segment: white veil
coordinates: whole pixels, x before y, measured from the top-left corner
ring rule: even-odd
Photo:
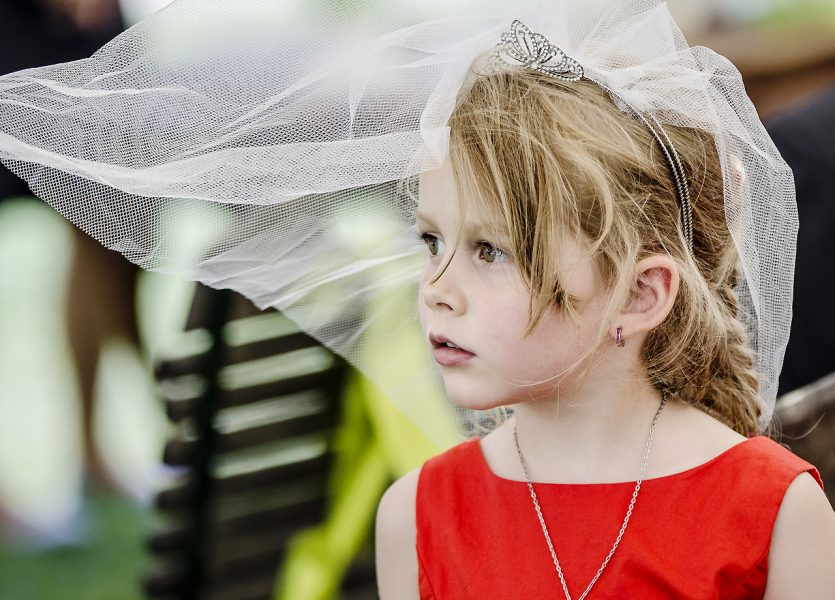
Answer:
[[[402,340],[417,342],[415,298],[424,249],[412,230],[418,173],[439,166],[446,157],[449,132],[446,124],[472,61],[493,48],[516,17],[576,58],[590,76],[612,88],[631,105],[667,124],[705,129],[715,136],[723,170],[727,221],[740,254],[744,279],[738,290],[742,320],[756,355],[765,423],[770,417],[789,329],[797,220],[792,176],[760,122],[734,66],[706,48],[689,48],[664,4],[653,0],[611,2],[541,0],[536,2],[458,0],[449,2],[348,3],[337,0],[249,0],[245,3],[201,0],[179,0],[126,31],[88,59],[0,76],[0,161],[28,182],[33,192],[99,241],[147,269],[177,273],[215,287],[235,289],[262,307],[277,307],[375,381],[396,403],[415,378],[435,377],[427,353]],[[420,406],[400,401],[400,409],[417,422]]]

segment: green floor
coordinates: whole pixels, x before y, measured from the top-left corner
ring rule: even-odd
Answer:
[[[130,501],[110,495],[97,495],[89,498],[86,508],[87,520],[85,530],[86,541],[83,545],[38,551],[24,551],[16,547],[0,546],[0,600],[132,600],[142,598],[140,586],[141,575],[149,560],[143,546],[145,538],[150,528],[150,515]]]

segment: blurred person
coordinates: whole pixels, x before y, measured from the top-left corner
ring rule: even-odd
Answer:
[[[793,318],[779,388],[783,394],[810,383],[835,371],[835,324],[828,318],[835,295],[835,279],[831,278],[831,259],[835,254],[835,190],[833,178],[835,171],[835,151],[832,146],[831,137],[835,127],[835,86],[815,98],[770,120],[766,126],[778,149],[794,173],[800,226],[798,237],[794,283]]]
[[[104,342],[117,337],[134,348],[139,346],[135,314],[136,268],[117,253],[108,251],[73,227],[72,256],[67,286],[65,312],[67,332],[78,383],[81,402],[82,442],[86,479],[94,484],[112,484],[112,479],[96,446],[93,422],[94,387],[97,367]],[[117,0],[4,0],[0,13],[0,73],[7,73],[41,65],[86,58],[123,29]],[[29,196],[28,185],[0,165],[0,201],[15,196]],[[15,340],[4,336],[5,344],[16,344]],[[18,286],[10,286],[8,291],[17,290]]]

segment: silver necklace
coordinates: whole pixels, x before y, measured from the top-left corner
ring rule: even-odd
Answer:
[[[632,513],[640,490],[652,444],[653,436],[656,424],[667,400],[666,391],[662,391],[662,396],[660,404],[653,418],[649,431],[640,470],[639,478],[636,482],[624,519],[613,545],[600,567],[578,600],[584,600],[594,585],[598,580],[614,554],[625,532]],[[557,574],[560,580],[566,600],[572,600],[559,562],[541,510],[540,505],[528,472],[527,466],[519,446],[516,424],[514,421],[514,439],[516,447],[532,500],[555,566]]]

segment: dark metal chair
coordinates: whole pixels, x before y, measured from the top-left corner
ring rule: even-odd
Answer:
[[[835,507],[835,372],[818,380],[782,396],[778,399],[775,409],[775,419],[778,425],[782,440],[793,452],[812,463],[819,469],[830,503]]]
[[[176,484],[158,494],[156,504],[163,521],[147,541],[155,562],[143,581],[147,597],[156,599],[265,600],[272,597],[278,571],[292,534],[323,519],[327,506],[327,480],[332,461],[331,437],[340,417],[340,394],[348,371],[345,363],[304,333],[277,311],[261,312],[240,296],[226,291],[219,292],[198,286],[186,328],[183,356],[160,363],[156,371],[170,420],[177,432],[165,447],[164,462],[183,471]],[[343,580],[342,599],[376,598],[370,531],[369,544]]]

